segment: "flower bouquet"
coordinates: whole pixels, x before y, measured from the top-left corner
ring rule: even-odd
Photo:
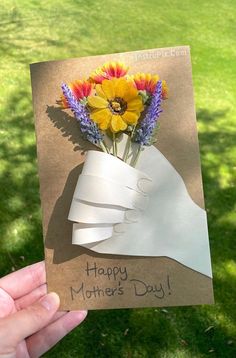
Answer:
[[[139,73],[128,75],[128,67],[121,62],[109,62],[92,72],[88,79],[74,81],[68,85],[62,84],[62,94],[60,104],[65,109],[70,109],[78,122],[82,133],[88,141],[99,147],[103,151],[88,151],[82,173],[78,179],[69,214],[69,220],[74,221],[72,239],[73,244],[85,245],[110,238],[110,237],[123,232],[125,222],[131,223],[137,221],[141,212],[147,204],[148,193],[150,189],[152,178],[136,168],[140,154],[146,146],[150,146],[156,141],[156,137],[159,126],[158,119],[162,111],[161,106],[162,100],[167,99],[168,91],[166,81],[160,79],[158,75]]]

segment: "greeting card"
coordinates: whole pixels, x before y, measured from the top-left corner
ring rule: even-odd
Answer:
[[[184,46],[169,48],[156,49],[31,64],[31,73],[34,110],[35,114],[38,160],[43,219],[43,228],[48,289],[57,292],[61,299],[61,308],[67,310],[189,305],[213,303],[212,277],[207,222],[203,193],[192,84],[190,47]]]

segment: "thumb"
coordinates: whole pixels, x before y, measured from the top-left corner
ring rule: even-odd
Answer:
[[[32,305],[7,317],[0,320],[0,343],[1,341],[0,349],[4,348],[9,349],[16,347],[18,343],[25,339],[27,337],[38,331],[47,325],[58,309],[60,301],[59,296],[55,293],[51,293],[46,295],[38,301]]]

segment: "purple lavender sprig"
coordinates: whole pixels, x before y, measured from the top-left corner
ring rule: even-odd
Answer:
[[[155,130],[157,125],[157,121],[162,111],[160,107],[161,106],[162,86],[162,81],[158,81],[154,92],[153,95],[150,105],[144,118],[140,123],[140,124],[137,128],[134,135],[133,140],[134,141],[140,144],[140,146],[148,146],[152,144],[153,142],[153,135],[155,134]]]
[[[103,138],[101,133],[98,127],[94,122],[90,120],[88,111],[86,108],[85,104],[82,103],[76,100],[71,90],[67,85],[63,83],[61,87],[64,95],[68,103],[69,107],[73,113],[77,121],[79,122],[81,131],[86,137],[87,139],[88,140],[94,144],[100,144]]]

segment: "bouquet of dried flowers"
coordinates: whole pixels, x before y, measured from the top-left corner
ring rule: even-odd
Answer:
[[[88,79],[76,80],[69,84],[62,84],[62,94],[60,102],[63,108],[69,108],[73,113],[80,126],[80,130],[85,136],[87,140],[100,147],[105,153],[117,156],[117,142],[121,134],[124,133],[128,135],[128,139],[123,159],[126,163],[129,155],[131,142],[136,142],[139,147],[135,158],[132,165],[135,166],[141,151],[143,147],[151,145],[156,141],[156,136],[158,127],[158,119],[162,111],[161,106],[161,101],[167,99],[168,91],[167,85],[165,80],[161,80],[157,74],[153,75],[149,73],[137,73],[133,75],[127,75],[128,67],[124,64],[120,62],[108,62],[91,73]],[[109,149],[105,139],[109,137],[112,141],[112,149]]]

